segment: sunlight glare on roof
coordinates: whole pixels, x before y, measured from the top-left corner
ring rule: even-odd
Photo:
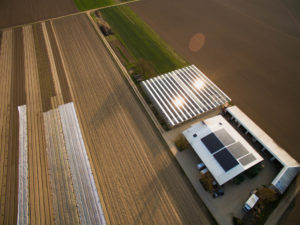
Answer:
[[[200,89],[204,86],[204,82],[202,80],[198,79],[197,79],[194,84],[194,87],[199,90]]]
[[[185,101],[181,96],[176,97],[173,101],[174,105],[178,108],[182,107]]]

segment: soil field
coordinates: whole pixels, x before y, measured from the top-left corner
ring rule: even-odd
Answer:
[[[211,79],[231,97],[236,104],[260,126],[278,143],[284,148],[295,158],[300,162],[300,153],[299,148],[300,142],[299,121],[300,109],[299,101],[300,93],[300,78],[299,74],[300,68],[300,2],[296,0],[254,0],[250,1],[228,0],[216,0],[212,1],[198,0],[189,0],[185,1],[177,0],[150,0],[133,3],[130,7],[143,19],[186,60],[198,66]],[[298,201],[298,212],[300,202]]]
[[[56,192],[50,176],[52,168],[48,161],[44,113],[72,100],[76,108],[99,195],[108,224],[206,224],[211,222],[211,218],[174,158],[157,134],[155,129],[113,62],[86,16],[82,14],[57,20],[44,22],[8,30],[1,31],[0,74],[0,224],[16,224],[18,203],[18,147],[19,127],[17,106],[26,105],[27,121],[28,173],[29,224],[54,224],[56,218],[58,205],[63,205],[65,201],[64,189]],[[57,181],[58,186],[65,182]]]
[[[142,108],[132,93],[96,34],[85,14],[54,21],[53,23],[63,54],[64,61],[68,71],[67,75],[73,95],[76,108],[95,178],[96,183],[108,224],[207,224],[209,220],[207,213],[199,198],[192,189],[190,184],[166,146],[162,142]]]
[[[253,1],[217,0],[207,2],[202,0],[174,1],[168,0],[162,1],[154,0],[133,3],[129,6],[141,17],[181,55],[191,63],[195,64],[202,70],[233,99],[234,103],[244,110],[248,115],[295,158],[300,162],[300,152],[298,147],[300,143],[300,134],[298,130],[300,109],[299,103],[300,91],[300,79],[299,75],[300,67],[299,61],[300,57],[300,28],[296,19],[283,1],[257,0]]]
[[[78,10],[73,0],[57,0],[53,1],[45,0],[31,0],[27,1],[9,0],[2,0],[0,3],[0,28],[10,27],[13,26],[25,24],[32,22],[65,15],[72,13],[79,11]]]
[[[146,24],[131,10],[126,6],[121,6],[119,7],[114,7],[103,9],[102,8],[101,13],[106,22],[110,25],[117,38],[122,42],[137,60],[143,59],[150,63],[154,67],[155,71],[159,74],[171,71],[176,69],[181,68],[188,64],[178,55]]]
[[[0,86],[1,91],[0,104],[1,105],[0,116],[0,224],[16,224],[17,220],[18,196],[18,185],[19,129],[18,106],[27,105],[28,147],[29,210],[30,224],[53,224],[51,196],[52,196],[49,184],[47,160],[45,149],[45,138],[42,113],[54,107],[52,98],[56,99],[57,104],[68,103],[71,99],[66,79],[61,63],[58,63],[60,59],[53,35],[47,36],[52,30],[49,22],[6,30],[1,33],[0,64]],[[54,56],[57,58],[52,60],[50,55]]]

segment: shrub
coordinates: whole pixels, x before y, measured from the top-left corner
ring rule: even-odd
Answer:
[[[265,187],[262,187],[257,190],[257,195],[260,199],[263,202],[269,204],[267,203],[272,203],[278,200],[278,195],[275,190]]]
[[[137,74],[141,74],[145,76],[144,77],[148,79],[149,78],[153,77],[157,75],[156,71],[155,71],[153,63],[144,59],[140,59],[136,62],[136,66],[135,71]]]
[[[176,138],[175,144],[179,151],[181,151],[187,149],[189,146],[189,144],[185,137],[181,134]]]
[[[240,175],[239,175],[233,179],[233,183],[237,185],[238,185],[243,182],[245,178],[244,177],[241,173]]]
[[[200,181],[200,182],[203,186],[205,190],[211,193],[212,193],[212,192],[214,189],[213,184],[212,184],[214,179],[213,179],[212,175],[208,172],[204,174],[201,174]]]
[[[234,216],[233,217],[233,225],[243,225],[243,224],[242,220]]]
[[[245,171],[245,173],[249,178],[253,178],[257,176],[262,169],[263,168],[261,164],[258,164],[254,166]]]
[[[276,191],[271,189],[267,187],[262,187],[257,190],[256,194],[259,198],[258,202],[252,210],[244,216],[243,221],[245,225],[263,225],[269,216],[272,212],[277,206],[279,202],[279,196],[276,192]]]

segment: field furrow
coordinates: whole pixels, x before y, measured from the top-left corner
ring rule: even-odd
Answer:
[[[187,180],[181,172],[175,160],[170,154],[148,119],[143,110],[131,92],[128,86],[93,29],[85,14],[55,21],[53,24],[63,53],[63,59],[67,65],[70,87],[74,92],[74,100],[84,138],[86,143],[89,157],[92,161],[91,165],[94,172],[98,190],[107,220],[109,224],[204,224],[208,222],[199,199],[191,189]]]
[[[55,109],[43,114],[44,116],[45,128],[47,140],[47,152],[49,165],[49,169],[51,172],[50,177],[51,185],[55,198],[53,205],[56,224],[79,224],[79,219],[76,205],[76,201],[72,184],[71,176],[68,159],[65,147],[64,137],[62,131],[61,123],[59,115],[58,109]]]
[[[0,191],[0,224],[7,224],[8,219],[9,215],[5,214],[7,203],[10,199],[6,198],[7,188],[7,172],[9,146],[10,126],[10,108],[11,92],[9,87],[11,86],[12,64],[13,51],[12,53],[13,45],[13,34],[12,30],[2,32],[2,36],[0,58],[0,70],[1,74],[0,79],[0,99],[1,103],[0,116],[0,142]]]
[[[2,32],[0,30],[0,51],[1,53],[1,48],[2,36]]]
[[[44,38],[46,46],[47,53],[50,65],[51,73],[52,73],[52,77],[56,94],[57,104],[60,105],[64,103],[60,84],[57,71],[53,53],[49,38],[48,32],[44,21],[41,24]]]
[[[13,31],[13,54],[12,59],[13,57],[10,92],[11,90],[10,99],[10,125],[10,129],[8,151],[8,162],[6,180],[7,178],[7,190],[5,198],[7,203],[5,209],[5,215],[7,215],[5,222],[5,224],[15,224],[17,217],[17,210],[18,202],[17,204],[18,188],[18,167],[19,145],[19,129],[18,106],[25,104],[24,76],[24,61],[23,40],[22,29],[18,28]]]
[[[36,58],[34,37],[32,27],[30,26],[24,27],[24,39],[26,40],[25,55],[25,68],[27,101],[28,121],[28,138],[29,160],[29,165],[30,203],[30,213],[31,224],[51,224],[51,201],[49,201],[49,182],[47,174],[47,163],[45,149],[45,145],[42,114],[43,110],[42,101],[40,90],[38,63]]]
[[[54,36],[52,27],[50,22],[49,21],[45,23],[46,25],[49,37],[49,40],[52,48],[52,52],[54,57],[55,64],[59,80],[60,86],[61,86],[61,90],[63,97],[64,103],[67,103],[72,101],[71,95],[70,93],[69,86],[67,81],[66,76],[61,59],[56,41]]]
[[[37,63],[39,84],[40,85],[41,101],[44,113],[45,112],[51,109],[51,97],[56,96],[57,94],[55,90],[54,82],[53,80],[50,63],[49,58],[47,53],[47,49],[45,41],[44,34],[43,36],[42,24],[34,24],[32,27],[34,40],[34,44],[36,56]]]

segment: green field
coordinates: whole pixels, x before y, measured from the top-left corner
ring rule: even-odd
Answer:
[[[115,1],[113,0],[74,0],[76,5],[78,9],[82,11],[97,8],[107,6],[115,4]]]
[[[78,9],[82,11],[98,8],[110,6],[112,6],[119,3],[123,3],[128,2],[133,0],[130,0],[96,0],[74,0],[76,5]]]
[[[137,60],[143,59],[151,63],[157,73],[163,73],[171,71],[186,66],[187,62],[178,56],[160,37],[127,6],[121,6],[119,7],[114,7],[101,10],[103,16],[108,23],[109,23],[116,35],[120,40]]]

